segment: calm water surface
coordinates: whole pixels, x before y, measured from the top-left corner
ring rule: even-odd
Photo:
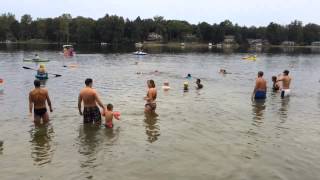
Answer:
[[[320,123],[319,119],[320,97],[319,88],[320,54],[259,54],[256,62],[240,60],[245,54],[197,53],[165,53],[153,54],[143,57],[136,57],[128,53],[101,54],[97,53],[89,54],[80,53],[74,58],[65,59],[56,51],[0,51],[0,76],[5,80],[4,91],[0,93],[0,142],[0,169],[1,179],[131,179],[135,180],[148,179],[219,179],[238,180],[247,179],[258,180],[282,179],[299,180],[304,179],[315,180],[320,178]],[[51,122],[48,127],[35,128],[28,114],[28,93],[33,87],[34,71],[22,69],[22,65],[36,68],[36,64],[23,62],[22,59],[32,56],[35,52],[52,60],[46,65],[49,72],[63,75],[57,78],[52,77],[46,82],[53,104],[54,112],[50,114]],[[92,77],[96,88],[105,104],[112,103],[116,111],[121,111],[121,120],[116,122],[113,130],[97,127],[84,126],[77,110],[77,97],[86,77]],[[269,91],[267,101],[252,103],[250,99],[257,71],[263,70],[271,88],[271,76],[281,73],[285,69],[289,69],[293,78],[291,98],[281,100],[279,94]],[[146,83],[147,79],[154,79],[158,88],[158,117],[146,116],[143,112],[144,104],[143,97],[146,92]],[[189,92],[182,92],[184,77],[188,73],[202,79],[204,86],[202,90],[195,90],[195,79],[189,80],[190,88]],[[163,93],[161,85],[166,80],[170,82],[171,90]],[[223,76],[218,73],[219,68],[224,68],[233,73]],[[77,68],[62,67],[69,64],[80,64]],[[160,74],[148,74],[157,69]],[[140,71],[146,74],[135,74]]]

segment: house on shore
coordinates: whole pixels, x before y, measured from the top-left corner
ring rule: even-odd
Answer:
[[[283,46],[295,46],[295,42],[291,41],[284,41],[280,44]]]
[[[227,35],[229,36],[225,36],[224,39],[223,44],[222,44],[224,48],[229,48],[238,46],[238,45],[235,40],[235,37],[232,35]]]
[[[316,42],[312,42],[311,45],[314,46],[319,46],[320,48],[320,41],[314,41]]]
[[[158,34],[154,32],[150,33],[149,32],[147,39],[147,41],[162,41],[163,38],[162,35]]]
[[[263,44],[263,40],[261,39],[247,39],[248,43],[250,47],[261,47]]]

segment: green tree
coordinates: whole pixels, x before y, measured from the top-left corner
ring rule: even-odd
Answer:
[[[297,43],[303,43],[303,26],[301,21],[298,21],[296,20],[294,21],[290,24],[287,26],[288,30],[287,34],[288,38],[289,41],[293,41]]]
[[[303,29],[304,39],[304,43],[310,45],[312,42],[316,41],[320,41],[320,27],[319,25],[310,23],[311,24],[307,24]]]
[[[282,41],[287,40],[287,38],[285,32],[285,28],[278,24],[272,22],[272,23],[269,24],[266,30],[266,36],[268,40],[271,44],[277,45],[281,44]]]

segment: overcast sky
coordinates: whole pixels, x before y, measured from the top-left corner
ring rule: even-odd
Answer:
[[[173,19],[186,20],[195,24],[199,22],[205,21],[211,24],[220,22],[226,19],[228,19],[235,23],[248,26],[253,25],[267,25],[271,22],[276,22],[282,24],[287,24],[296,19],[303,21],[304,24],[311,22],[320,24],[320,0],[0,0],[0,13],[10,12],[16,15],[17,20],[24,14],[30,14],[33,18],[42,17],[55,17],[65,13],[70,13],[73,17],[78,16],[90,17],[96,19],[102,17],[107,13],[122,16],[125,18],[134,19],[138,16],[145,18],[151,18],[157,15],[163,16],[167,19]]]

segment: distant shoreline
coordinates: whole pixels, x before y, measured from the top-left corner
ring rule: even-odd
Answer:
[[[165,47],[174,48],[207,48],[205,47],[219,48],[214,44],[210,47],[208,43],[194,42],[186,42],[182,43],[176,42],[164,42],[166,43],[160,42],[144,42],[142,47],[149,48]],[[74,45],[97,44],[97,45],[101,43],[70,43],[56,42],[36,41],[17,41],[13,42],[0,42],[0,44],[12,44],[19,45],[17,44],[30,45],[57,45],[70,44]],[[295,45],[291,46],[283,45],[264,45],[256,47],[254,46],[250,48],[320,48],[320,46],[304,45]],[[225,48],[229,49],[241,47],[246,47],[241,45],[240,46],[228,47],[221,47],[222,49]],[[133,45],[135,44],[131,43],[127,45]],[[108,44],[111,45],[112,47],[112,44]]]

